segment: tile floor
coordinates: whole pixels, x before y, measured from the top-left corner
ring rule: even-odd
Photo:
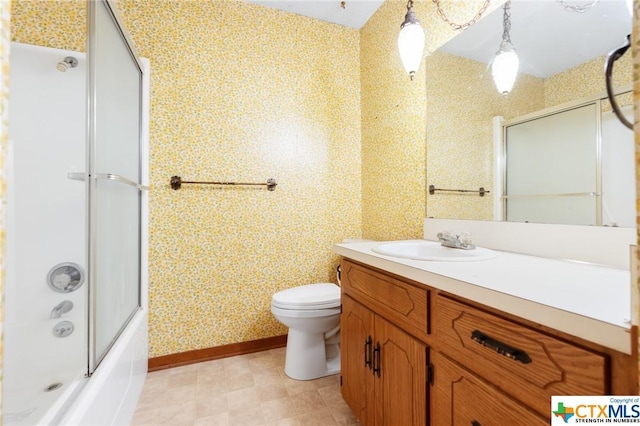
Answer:
[[[243,426],[254,425],[351,425],[358,424],[357,420],[340,395],[339,374],[311,381],[295,381],[284,375],[284,364],[285,348],[272,350],[211,361],[149,373],[131,425],[183,425],[188,426],[239,425]]]

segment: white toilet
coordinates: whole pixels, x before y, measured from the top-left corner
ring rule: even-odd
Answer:
[[[290,378],[298,380],[309,380],[340,373],[340,287],[332,283],[321,283],[300,286],[281,291],[272,296],[271,310],[276,319],[289,328],[286,351],[285,372]]]

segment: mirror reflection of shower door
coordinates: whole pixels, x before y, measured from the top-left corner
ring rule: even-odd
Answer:
[[[608,226],[615,226],[631,228],[636,228],[636,219],[635,156],[634,133],[621,123],[612,111],[603,109],[602,120],[602,224]],[[633,123],[633,104],[620,108],[629,121]]]
[[[508,126],[505,131],[506,166],[504,211],[506,220],[520,222],[595,225],[600,223],[598,191],[599,132],[598,107],[594,103]]]
[[[94,371],[131,318],[140,307],[140,212],[141,206],[140,181],[142,67],[119,23],[115,6],[106,1],[88,1],[88,48],[90,88],[89,138],[90,202],[90,232],[92,236],[90,248],[90,325],[89,329],[90,357],[90,372]]]

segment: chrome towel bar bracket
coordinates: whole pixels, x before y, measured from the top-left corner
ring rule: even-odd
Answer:
[[[273,191],[276,189],[277,183],[274,178],[269,178],[266,183],[252,183],[230,182],[199,181],[188,181],[184,180],[179,176],[172,176],[170,180],[170,185],[172,189],[177,190],[181,188],[183,184],[213,185],[230,186],[266,186],[269,191]]]

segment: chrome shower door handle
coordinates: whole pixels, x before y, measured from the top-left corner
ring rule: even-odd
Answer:
[[[112,174],[108,173],[104,174],[100,173],[95,174],[96,179],[103,179],[115,181],[121,183],[132,186],[141,191],[148,191],[149,187],[145,185],[139,184],[126,178],[116,174]]]
[[[141,191],[148,191],[150,186],[139,184],[126,178],[116,174],[106,173],[96,173],[94,175],[96,179],[101,179],[114,181],[128,185],[136,188]],[[85,179],[85,174],[80,172],[69,172],[66,176],[70,179],[84,181]]]
[[[626,43],[622,46],[610,52],[607,57],[605,64],[605,73],[607,94],[613,110],[618,119],[628,128],[633,130],[633,123],[629,122],[624,116],[615,99],[615,94],[613,89],[612,78],[613,67],[616,60],[620,59],[630,47],[630,39],[631,35],[629,34],[626,38]]]

